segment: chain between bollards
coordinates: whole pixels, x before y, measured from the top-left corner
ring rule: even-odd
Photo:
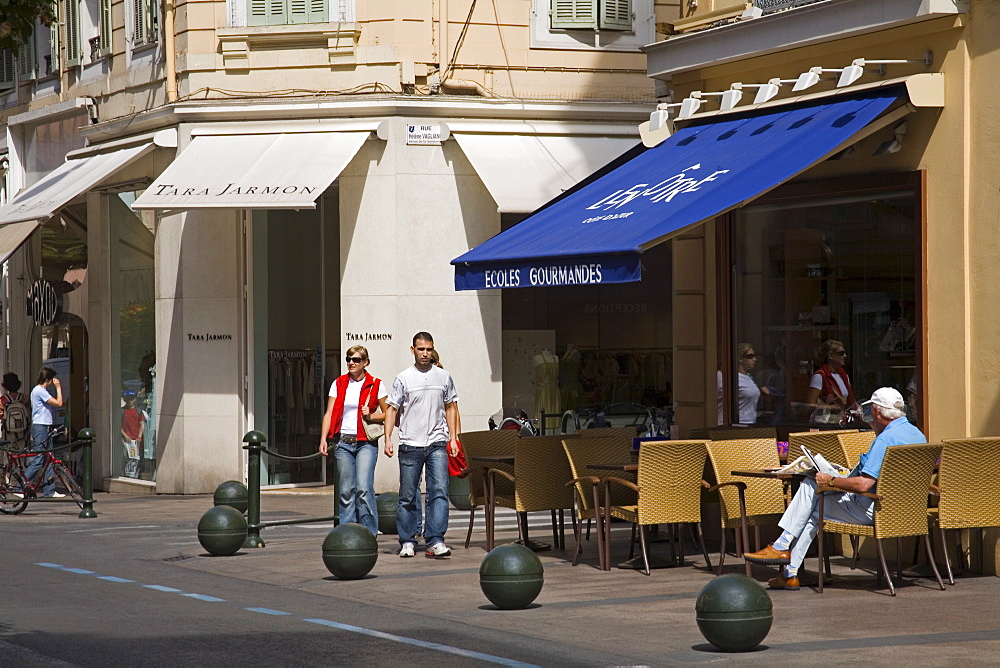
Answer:
[[[94,509],[93,488],[93,473],[92,458],[93,444],[95,440],[95,432],[89,428],[83,428],[78,435],[78,440],[82,441],[82,458],[83,473],[82,486],[83,506],[78,516],[81,519],[97,518],[97,514]]]
[[[245,444],[242,448],[248,451],[248,479],[247,483],[248,495],[247,521],[248,527],[248,532],[244,547],[251,548],[261,548],[266,547],[260,535],[262,526],[260,520],[260,466],[261,452],[267,439],[263,433],[255,430],[247,433],[242,440]]]

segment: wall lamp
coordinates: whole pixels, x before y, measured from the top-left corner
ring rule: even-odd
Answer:
[[[878,74],[885,75],[885,66],[895,64],[923,64],[929,67],[933,62],[933,51],[926,51],[923,60],[870,60],[863,58],[855,59],[850,66],[844,68],[838,81],[837,88],[848,86],[857,81],[863,74],[865,65],[879,65]]]
[[[682,107],[681,103],[664,103],[657,105],[656,109],[650,114],[649,124],[648,128],[650,132],[654,132],[666,126],[670,123],[669,109]]]

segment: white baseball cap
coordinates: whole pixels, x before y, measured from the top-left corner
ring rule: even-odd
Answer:
[[[900,392],[893,388],[887,387],[882,387],[875,391],[872,395],[870,400],[863,402],[862,405],[875,404],[884,408],[902,410],[905,406],[904,400]]]

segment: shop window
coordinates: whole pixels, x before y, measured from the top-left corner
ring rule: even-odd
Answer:
[[[641,47],[655,40],[654,0],[532,0],[531,19],[531,48],[578,49],[594,49],[628,51],[639,51]]]
[[[159,393],[155,354],[154,252],[155,230],[153,216],[132,211],[130,206],[140,192],[125,192],[109,196],[110,224],[113,242],[111,255],[112,303],[113,370],[110,403],[115,414],[113,423],[115,427],[111,440],[111,470],[113,475],[136,479],[155,480],[156,468],[156,419]]]
[[[328,0],[249,0],[248,9],[248,22],[250,26],[296,24],[325,23],[328,19]]]
[[[733,215],[732,242],[733,281],[732,294],[731,422],[809,427],[864,426],[850,411],[880,386],[896,387],[907,399],[913,413],[919,385],[919,318],[917,284],[919,225],[917,198],[911,190],[841,198],[801,200],[746,206]],[[720,372],[720,423],[722,417]]]

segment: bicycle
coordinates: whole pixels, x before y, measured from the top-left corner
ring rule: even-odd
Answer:
[[[0,513],[14,515],[22,513],[28,505],[28,499],[37,499],[38,490],[44,485],[43,475],[49,470],[55,480],[57,490],[62,489],[81,509],[84,507],[81,487],[65,463],[50,451],[34,452],[16,452],[4,451],[5,459],[0,470]],[[39,468],[33,479],[27,480],[25,471],[32,457],[44,457],[44,465]],[[56,429],[50,434],[50,443],[65,436],[65,428]],[[10,442],[0,442],[5,445]]]

